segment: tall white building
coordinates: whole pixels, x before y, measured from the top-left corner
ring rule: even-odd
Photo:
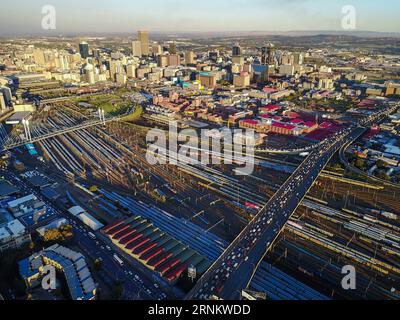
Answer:
[[[132,41],[132,55],[138,57],[142,57],[142,49],[141,42],[139,40],[136,40]]]
[[[85,81],[90,84],[94,84],[95,82],[95,77],[94,66],[92,64],[88,63],[84,68],[85,77]]]

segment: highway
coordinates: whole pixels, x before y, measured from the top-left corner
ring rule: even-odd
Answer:
[[[300,204],[322,171],[336,152],[344,145],[356,140],[366,131],[365,127],[353,125],[347,129],[343,130],[328,138],[315,150],[306,159],[280,188],[265,206],[231,244],[221,256],[199,280],[195,286],[184,299],[191,300],[208,299],[214,296],[227,300],[235,300],[240,299],[241,291],[247,288],[259,265],[266,253],[283,229],[288,220]],[[361,125],[368,125],[397,109],[392,107],[379,112],[361,121]]]

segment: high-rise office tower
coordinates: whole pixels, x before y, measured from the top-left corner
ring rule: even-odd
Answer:
[[[294,57],[291,53],[285,52],[281,55],[280,60],[280,64],[284,65],[293,64],[294,64]]]
[[[2,112],[7,109],[7,108],[5,100],[3,93],[0,92],[0,111]]]
[[[95,83],[95,79],[94,66],[92,64],[88,63],[84,68],[85,77],[85,81],[89,84],[93,84]]]
[[[130,78],[135,78],[136,76],[136,69],[135,65],[131,64],[128,64],[126,67],[127,76]]]
[[[268,64],[271,65],[275,64],[275,49],[273,44],[269,44],[267,48]]]
[[[44,51],[42,49],[36,48],[33,51],[33,55],[35,63],[40,66],[44,66],[46,62],[45,59]]]
[[[138,31],[138,40],[140,41],[141,45],[142,56],[143,55],[148,56],[149,54],[149,35],[148,31]]]
[[[242,54],[242,50],[239,44],[236,43],[233,47],[232,50],[232,55],[235,56],[240,56]]]
[[[154,43],[153,45],[152,43],[151,51],[154,56],[157,56],[162,54],[162,49],[161,45],[157,44],[159,43]]]
[[[261,65],[262,65],[266,66],[265,70],[261,72],[261,81],[269,81],[270,77],[270,75],[274,73],[275,67],[275,48],[273,44],[272,43],[268,43],[267,45],[261,48]]]
[[[10,88],[5,86],[1,86],[0,89],[0,94],[1,92],[4,98],[5,102],[5,103],[7,106],[11,106],[12,104],[12,93]]]
[[[80,54],[83,59],[87,59],[89,56],[89,46],[87,42],[81,41],[83,42],[80,42],[79,46],[79,50]]]
[[[116,74],[121,73],[123,73],[123,67],[121,63],[121,61],[113,59],[112,58],[109,62],[109,66],[110,78],[113,80],[115,80]]]
[[[132,55],[138,57],[142,57],[142,45],[140,41],[139,40],[136,40],[132,41]]]
[[[168,62],[168,66],[179,66],[180,64],[180,55],[176,54],[172,54],[167,56]]]
[[[67,70],[69,69],[68,56],[64,54],[60,54],[57,59],[56,62],[56,66],[61,69],[63,70]]]
[[[193,51],[186,51],[185,54],[185,63],[188,64],[186,65],[195,64],[195,55]]]
[[[168,64],[168,57],[165,55],[159,55],[157,58],[158,67],[166,67]]]
[[[302,65],[304,61],[304,54],[301,52],[297,52],[293,54],[294,58],[294,64]]]
[[[271,65],[275,63],[275,51],[274,46],[272,43],[268,43],[266,46],[262,47],[261,52],[261,64],[264,65]]]
[[[100,49],[95,49],[91,50],[93,51],[93,57],[97,59],[101,58],[100,57],[101,52]]]

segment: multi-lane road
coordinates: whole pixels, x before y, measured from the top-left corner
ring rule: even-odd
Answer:
[[[282,230],[290,217],[295,211],[333,155],[344,145],[356,140],[366,131],[365,127],[354,125],[327,139],[315,150],[307,158],[281,187],[265,206],[231,244],[221,256],[199,280],[195,287],[187,294],[186,299],[208,299],[213,296],[228,300],[239,299],[242,290],[247,288],[260,262]],[[396,108],[389,108],[365,119],[360,123],[367,125],[394,111]]]

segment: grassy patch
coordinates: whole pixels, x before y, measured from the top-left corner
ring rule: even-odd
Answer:
[[[123,121],[127,121],[132,122],[137,120],[140,119],[141,116],[143,112],[143,108],[141,106],[137,106],[135,112],[122,118]]]

